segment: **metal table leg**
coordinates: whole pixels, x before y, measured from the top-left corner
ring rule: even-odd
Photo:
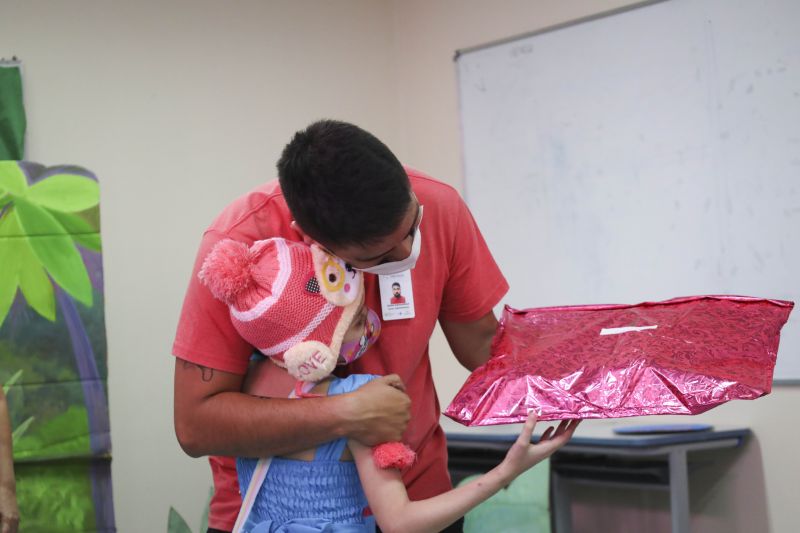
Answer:
[[[672,533],[689,533],[690,529],[689,490],[688,474],[687,453],[685,449],[679,449],[670,452],[669,457],[669,481],[671,512]]]
[[[568,487],[568,481],[553,471],[552,479],[554,515],[556,533],[572,533],[571,510],[571,502]]]

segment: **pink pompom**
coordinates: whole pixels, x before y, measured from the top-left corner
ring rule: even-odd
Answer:
[[[236,296],[249,287],[253,281],[253,276],[252,272],[256,254],[252,253],[249,247],[244,243],[227,239],[216,244],[205,260],[198,274],[199,278],[210,290],[215,297],[231,305]]]
[[[416,459],[416,453],[402,442],[388,442],[377,445],[373,448],[373,457],[378,467],[382,469],[394,468],[402,470],[411,466]]]

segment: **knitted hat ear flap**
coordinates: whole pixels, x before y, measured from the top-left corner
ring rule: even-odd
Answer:
[[[300,381],[313,382],[320,381],[329,375],[335,368],[338,355],[333,353],[329,347],[319,341],[304,341],[293,346],[283,354],[283,361],[288,372],[296,379]]]

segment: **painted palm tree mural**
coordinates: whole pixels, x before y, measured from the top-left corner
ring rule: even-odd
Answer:
[[[91,172],[76,166],[45,167],[31,162],[0,161],[0,383],[14,379],[8,393],[13,425],[24,432],[16,432],[14,446],[22,531],[114,531],[110,470],[110,440],[106,382],[106,356],[99,227],[99,185]]]

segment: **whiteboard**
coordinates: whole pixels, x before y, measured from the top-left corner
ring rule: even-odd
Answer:
[[[460,94],[466,199],[512,289],[504,302],[518,308],[593,303],[630,303],[699,294],[734,294],[800,301],[800,2],[793,0],[669,0],[458,53],[456,59]],[[800,380],[800,311],[796,310],[783,330],[775,375],[776,380]]]

